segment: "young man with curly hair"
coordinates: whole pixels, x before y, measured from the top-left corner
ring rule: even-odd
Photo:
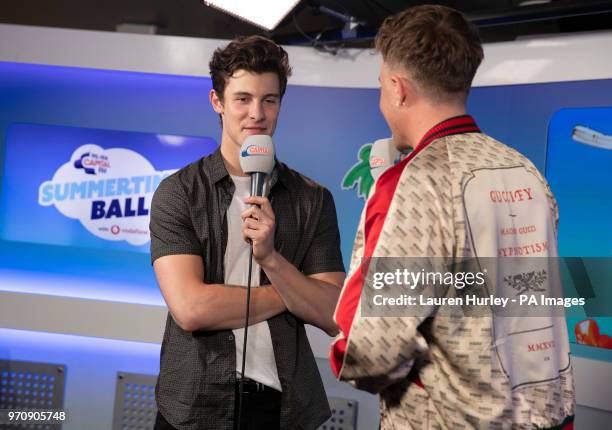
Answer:
[[[163,181],[154,195],[151,212],[151,257],[158,282],[169,311],[161,352],[160,373],[156,390],[158,410],[156,429],[315,429],[329,417],[330,411],[317,367],[304,328],[304,323],[311,323],[333,336],[337,331],[332,316],[344,275],[334,201],[329,191],[278,161],[269,179],[269,196],[250,197],[250,179],[241,169],[239,160],[241,146],[247,136],[274,134],[290,70],[287,53],[271,40],[257,36],[236,38],[228,45],[215,51],[210,64],[212,83],[209,102],[221,118],[222,134],[220,147],[213,153],[180,170]],[[246,290],[250,249],[246,239],[251,240],[254,258],[250,316],[245,375],[240,374],[244,333]],[[237,423],[238,393],[241,378],[244,388],[241,423]]]

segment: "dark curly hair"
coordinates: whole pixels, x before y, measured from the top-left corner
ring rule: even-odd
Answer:
[[[460,11],[440,5],[422,5],[409,8],[385,19],[375,39],[375,47],[382,55],[385,62],[397,66],[401,66],[410,73],[412,77],[433,95],[440,96],[468,93],[477,69],[484,57],[483,51],[477,31]]]
[[[241,70],[259,74],[267,72],[272,72],[278,75],[280,87],[280,98],[284,95],[286,89],[288,76],[291,76],[291,68],[288,61],[288,55],[285,50],[270,39],[255,35],[238,37],[224,47],[216,49],[209,64],[212,86],[220,100],[223,100],[224,91],[227,81],[236,71]]]

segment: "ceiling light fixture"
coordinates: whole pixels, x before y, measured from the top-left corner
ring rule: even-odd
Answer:
[[[261,2],[250,0],[204,0],[203,3],[207,6],[218,9],[233,16],[269,31],[273,30],[283,19],[299,2],[299,0],[269,0],[265,2]]]

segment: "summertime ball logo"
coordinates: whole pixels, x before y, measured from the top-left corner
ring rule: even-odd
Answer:
[[[132,245],[139,246],[146,244],[149,240],[149,210],[153,193],[161,181],[175,170],[156,171],[152,164],[141,154],[125,148],[112,148],[106,149],[94,144],[85,144],[74,151],[69,161],[60,166],[51,179],[44,182],[39,186],[38,203],[43,206],[55,206],[58,211],[66,217],[78,220],[92,234],[103,239],[113,241],[126,241]]]

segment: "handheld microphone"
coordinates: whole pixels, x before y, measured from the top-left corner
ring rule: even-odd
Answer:
[[[389,168],[396,164],[400,160],[401,154],[395,147],[393,144],[392,138],[378,139],[373,143],[370,151],[369,162],[372,176],[375,181]]]
[[[275,162],[275,149],[271,137],[267,135],[251,135],[246,138],[242,145],[240,153],[240,165],[243,172],[251,175],[251,196],[256,196],[260,197],[265,195],[265,183],[266,176],[272,172]],[[247,344],[249,323],[250,307],[251,285],[251,279],[253,259],[253,249],[251,244],[250,250],[250,255],[248,267],[246,303],[242,357],[241,376],[239,387],[238,422],[240,428],[242,424],[242,416],[244,388],[245,368],[247,356]]]
[[[264,196],[265,177],[272,172],[275,162],[275,149],[271,137],[267,135],[251,135],[246,138],[241,148],[240,155],[240,164],[242,171],[251,175],[251,196]]]

